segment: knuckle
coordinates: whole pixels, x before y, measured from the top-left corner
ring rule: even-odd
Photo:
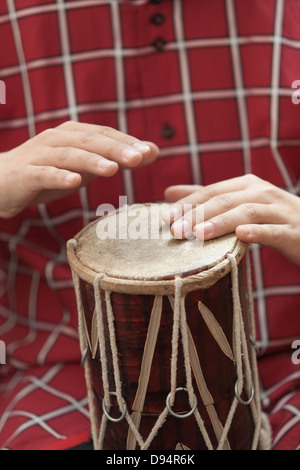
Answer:
[[[192,213],[193,217],[193,221],[194,225],[197,225],[203,223],[205,219],[204,210],[204,206],[202,205],[200,205],[195,208]]]
[[[107,151],[107,155],[116,155],[116,154],[121,152],[124,148],[124,145],[123,145],[116,141],[112,140],[106,143],[107,147],[106,145]]]
[[[250,186],[256,185],[260,183],[261,183],[262,180],[254,174],[251,173],[244,176],[246,183]]]
[[[217,228],[222,230],[222,229],[226,228],[229,222],[228,217],[226,214],[222,214],[214,218],[211,222],[214,227],[214,228],[219,227]]]
[[[95,140],[97,136],[94,134],[85,132],[81,132],[83,133],[80,133],[79,137],[81,145],[85,146],[90,144]]]
[[[214,198],[216,195],[216,191],[214,187],[210,186],[207,186],[202,189],[204,190],[202,190],[207,199],[208,200]]]
[[[55,152],[57,157],[58,157],[60,164],[64,164],[67,160],[69,156],[71,149],[68,147],[57,147],[56,149],[55,147]]]
[[[269,184],[268,184],[262,189],[263,195],[263,196],[272,201],[273,200],[277,198],[277,197],[281,195],[281,190],[277,187],[273,185]]]
[[[40,184],[43,180],[45,175],[46,169],[45,167],[41,166],[39,166],[35,167],[35,171],[33,173],[32,171],[32,167],[29,165],[28,164],[25,170],[28,176],[28,180],[30,181],[31,180],[34,185]]]
[[[223,194],[217,197],[217,201],[219,205],[222,210],[227,210],[231,208],[232,208],[233,204],[232,196],[229,194]]]
[[[38,180],[42,179],[44,177],[47,170],[46,167],[42,166],[40,166],[39,168],[38,166],[38,171],[36,172],[36,176]]]
[[[69,121],[66,121],[59,126],[57,127],[68,130],[70,129],[74,129],[78,124],[77,122],[72,120],[67,120]]]
[[[100,132],[103,136],[107,136],[106,137],[111,135],[112,133],[112,128],[108,126],[101,126],[100,128]]]
[[[56,129],[54,128],[49,128],[43,131],[39,134],[36,137],[41,140],[43,140],[45,137],[48,138],[50,137],[51,139],[56,133]]]
[[[255,205],[250,203],[247,203],[243,205],[243,209],[248,216],[251,221],[255,221],[257,218],[257,211]]]
[[[281,240],[281,233],[279,229],[275,226],[273,226],[272,231],[272,237],[274,242],[277,242]]]

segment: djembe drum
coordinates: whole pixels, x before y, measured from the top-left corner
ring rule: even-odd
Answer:
[[[248,248],[232,234],[203,244],[198,240],[176,240],[171,237],[169,229],[163,225],[161,213],[165,205],[153,205],[143,206],[127,206],[90,224],[68,243],[67,251],[69,263],[72,270],[78,308],[80,343],[85,370],[94,445],[95,449],[120,450],[230,449],[234,450],[267,449],[270,445],[269,429],[265,417],[261,412],[254,335],[253,303],[251,290]]]

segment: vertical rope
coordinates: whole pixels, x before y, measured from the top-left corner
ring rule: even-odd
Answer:
[[[78,314],[78,325],[79,341],[80,349],[82,357],[83,357],[85,353],[88,346],[88,341],[86,336],[86,332],[84,322],[84,312],[81,294],[80,283],[80,279],[76,272],[72,270],[72,275],[76,299]],[[89,361],[85,360],[83,365],[84,369],[86,386],[87,386],[87,393],[91,422],[92,434],[94,442],[96,442],[97,434],[97,428],[95,419],[91,419],[96,415],[96,409],[94,404],[94,400],[91,381],[91,373]],[[73,249],[75,250],[77,246],[77,241],[74,239],[72,239],[67,242],[67,247],[73,244]]]
[[[236,260],[232,255],[228,255],[231,262],[232,270],[232,287],[233,293],[234,315],[236,319],[236,326],[239,325],[240,331],[240,338],[236,337],[238,347],[236,351],[237,355],[238,393],[240,395],[244,387],[243,364],[245,369],[246,387],[247,392],[251,393],[252,387],[254,387],[254,399],[250,405],[255,428],[252,444],[252,450],[257,449],[258,445],[259,437],[261,430],[261,409],[259,397],[259,385],[256,355],[253,347],[250,352],[252,367],[251,371],[251,367],[247,341],[239,295],[239,289],[238,268]],[[248,305],[251,331],[254,335],[255,327],[253,301],[251,285],[251,275],[249,254],[248,251],[245,258],[246,268],[246,277],[247,285]]]
[[[101,362],[102,378],[104,394],[103,400],[105,400],[105,404],[108,409],[110,408],[109,381],[108,383],[107,357],[106,352],[106,342],[104,332],[103,314],[102,310],[100,293],[99,282],[104,276],[103,274],[99,274],[95,277],[93,285],[94,287],[95,309],[97,317],[97,326],[99,342],[100,358]],[[103,414],[100,426],[99,434],[97,439],[94,443],[96,450],[102,450],[104,441],[105,434],[107,423],[107,418],[105,414]]]
[[[239,288],[238,267],[237,262],[234,256],[228,253],[228,257],[231,263],[232,294],[233,304],[233,346],[236,363],[237,373],[237,391],[240,396],[244,387],[243,362],[245,367],[247,390],[250,393],[253,384],[246,337],[245,332],[240,299],[239,292]],[[232,403],[224,428],[223,434],[219,442],[218,450],[222,450],[224,445],[226,436],[232,423],[238,403],[238,399],[235,397]],[[252,403],[251,404],[252,411],[255,427],[257,430],[257,415],[256,410]]]
[[[228,257],[230,259],[231,265],[232,292],[233,306],[233,347],[236,363],[238,383],[238,393],[241,394],[243,387],[243,375],[242,354],[241,325],[241,318],[242,314],[240,301],[239,296],[238,270],[235,258],[229,254]]]
[[[177,367],[178,349],[179,341],[180,319],[181,299],[182,279],[178,277],[175,280],[175,293],[173,326],[172,337],[172,344],[171,367],[171,383],[170,398],[170,402],[171,408],[174,404],[175,398],[175,394],[177,378]]]
[[[253,441],[253,449],[261,448],[266,450],[271,448],[271,428],[268,422],[268,418],[262,414],[260,398],[259,373],[258,371],[257,356],[255,347],[256,339],[256,331],[254,309],[253,291],[252,286],[251,266],[249,249],[247,251],[245,257],[245,265],[247,289],[247,294],[250,322],[251,334],[253,342],[252,349],[252,364],[254,380],[255,394],[255,399],[257,414],[257,423],[256,430]]]
[[[88,342],[86,336],[86,332],[83,319],[84,313],[82,302],[80,287],[80,278],[76,273],[72,271],[73,280],[77,303],[78,313],[78,322],[79,340],[80,348],[82,356],[84,355],[88,346]],[[91,379],[91,370],[89,361],[85,360],[83,365],[85,374],[85,378],[87,389],[87,394],[90,413],[91,423],[91,429],[94,442],[96,442],[97,436],[97,428],[95,419],[92,418],[96,415],[96,408],[94,402]]]
[[[172,349],[171,359],[171,363],[170,394],[170,406],[173,406],[175,399],[176,390],[177,374],[177,365],[178,349],[179,341],[180,319],[181,299],[182,279],[178,277],[175,280],[175,298],[173,320],[173,325],[171,345]],[[169,412],[167,407],[165,407],[149,435],[142,449],[145,450],[148,448],[158,431],[164,423],[167,417]]]
[[[186,376],[186,387],[188,392],[189,400],[190,407],[192,408],[194,404],[194,400],[195,396],[194,390],[192,382],[192,376],[191,361],[190,357],[189,348],[188,332],[186,315],[185,302],[185,297],[181,297],[180,301],[181,305],[180,313],[180,329],[182,337],[183,350],[184,354],[184,360]],[[195,418],[204,440],[208,450],[213,450],[213,446],[210,439],[206,429],[203,421],[197,408],[196,408],[194,412]]]
[[[161,319],[163,307],[163,296],[157,295],[154,300],[149,322],[147,335],[143,353],[137,390],[133,404],[132,420],[138,431],[139,429],[142,417],[142,413],[148,388],[152,365],[154,355],[157,343],[157,340],[161,324]],[[134,439],[133,433],[129,429],[126,448],[128,450],[134,450],[136,447],[136,439]]]
[[[114,324],[114,318],[112,306],[111,301],[111,296],[110,292],[105,291],[105,296],[107,311],[107,318],[109,330],[109,335],[112,355],[113,363],[114,374],[114,378],[116,389],[117,399],[120,410],[122,410],[124,400],[122,396],[122,388],[120,372],[118,362],[118,353],[117,348],[115,331]]]
[[[99,282],[104,276],[100,274],[94,279],[95,304],[95,308],[97,313],[99,342],[100,348],[100,356],[102,368],[102,375],[105,405],[110,407],[110,398],[108,376],[107,361],[106,346],[105,341],[103,315],[100,295]],[[114,325],[114,318],[111,300],[111,295],[109,292],[105,292],[105,297],[110,344],[113,362],[114,378],[116,389],[117,401],[121,412],[123,406],[126,405],[122,395],[122,390],[121,379],[118,362],[118,354],[116,342],[116,337]],[[100,451],[103,447],[103,445],[108,418],[103,414],[97,444]],[[141,436],[131,418],[127,410],[126,411],[126,419],[137,441],[141,447],[145,444]]]

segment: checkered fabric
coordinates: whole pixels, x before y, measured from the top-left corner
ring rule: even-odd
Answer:
[[[87,187],[60,201],[29,208],[13,219],[0,221],[1,262],[0,267],[0,339],[7,344],[7,365],[0,365],[0,447],[4,449],[25,449],[66,448],[86,440],[90,430],[85,385],[80,361],[75,300],[65,249],[66,241],[94,218],[98,205],[105,202],[118,207],[119,195],[127,195],[129,203],[162,200],[165,187],[176,184],[207,184],[251,172],[294,193],[299,193],[300,159],[300,107],[292,102],[292,83],[300,78],[300,2],[296,0],[126,0],[3,0],[0,4],[0,79],[6,83],[6,105],[0,105],[0,151],[7,151],[46,129],[70,120],[111,126],[141,139],[154,141],[161,149],[160,158],[151,166],[133,171],[120,172],[111,179],[95,180]],[[257,322],[263,407],[269,414],[273,429],[273,449],[300,449],[300,366],[292,362],[292,343],[300,334],[300,270],[276,252],[254,245],[252,249],[254,294]]]

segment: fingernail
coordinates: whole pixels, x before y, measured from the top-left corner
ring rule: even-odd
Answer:
[[[175,207],[172,207],[163,214],[163,219],[165,222],[170,224],[179,218],[182,217],[182,213],[181,209],[177,206],[173,206]]]
[[[242,229],[247,237],[251,237],[252,235],[252,227],[250,225],[246,225],[244,226],[240,226],[239,229]]]
[[[144,154],[147,153],[149,153],[151,149],[150,150],[150,146],[142,142],[137,142],[133,144],[133,147],[140,152]]]
[[[179,220],[173,224],[174,237],[177,239],[188,238],[194,238],[194,235],[190,224],[185,220]]]
[[[133,149],[128,148],[124,148],[121,153],[123,160],[128,161],[133,160],[131,159],[138,157],[136,156],[141,156],[141,152]]]
[[[194,233],[196,237],[202,239],[212,234],[214,229],[214,225],[210,222],[206,222],[195,226],[194,229]]]
[[[105,159],[99,159],[97,163],[98,163],[98,167],[102,170],[105,170],[113,166],[116,166],[116,163]]]
[[[77,174],[70,173],[66,175],[65,178],[66,182],[69,183],[73,183],[77,178]]]
[[[251,227],[249,226],[243,226],[244,230],[247,235],[251,235],[252,233]]]

